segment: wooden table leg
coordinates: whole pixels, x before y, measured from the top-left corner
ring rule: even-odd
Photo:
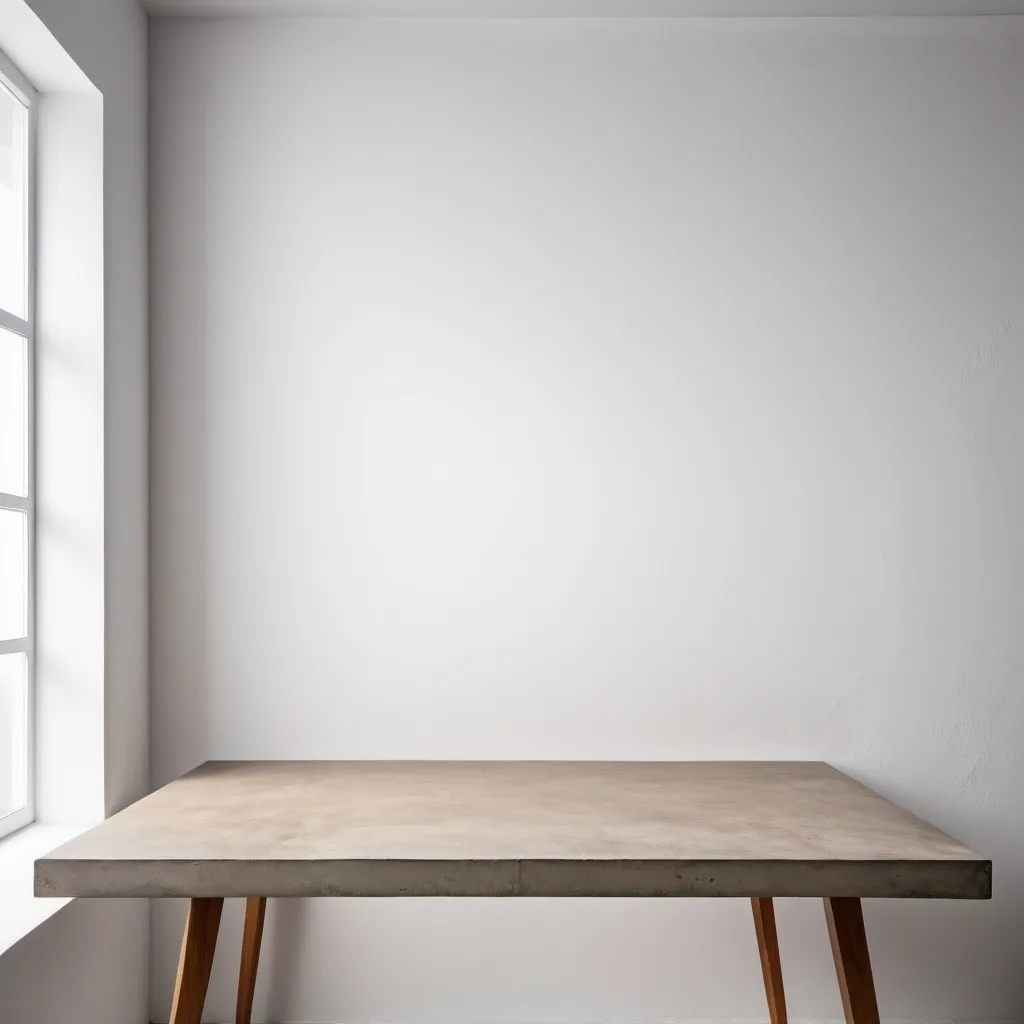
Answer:
[[[826,898],[824,902],[830,937],[847,1024],[880,1024],[880,1020],[868,949],[861,901],[857,898]]]
[[[223,906],[223,898],[192,898],[190,902],[181,950],[169,1024],[200,1024],[212,967]]]
[[[251,1024],[252,1008],[266,906],[266,897],[249,897],[246,902],[246,907],[236,1006],[236,1024]]]
[[[771,1024],[787,1024],[787,1014],[773,900],[769,898],[754,897],[751,901]]]

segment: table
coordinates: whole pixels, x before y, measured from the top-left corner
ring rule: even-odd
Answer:
[[[247,899],[235,1022],[249,1024],[267,897],[749,897],[772,1024],[785,1023],[786,1012],[773,897],[815,897],[823,900],[847,1024],[877,1024],[879,1018],[861,905],[862,898],[990,898],[992,864],[952,838],[826,764],[813,762],[465,762],[252,761],[206,763],[35,862],[37,896],[118,897],[186,897],[190,900],[170,1018],[172,1024],[200,1024],[224,899]]]

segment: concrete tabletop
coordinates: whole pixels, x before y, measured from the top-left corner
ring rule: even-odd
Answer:
[[[254,762],[208,762],[35,862],[37,896],[827,896],[988,898],[991,890],[991,864],[960,843],[826,764],[810,762]]]

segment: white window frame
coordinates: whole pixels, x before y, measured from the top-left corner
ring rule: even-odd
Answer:
[[[0,49],[0,83],[28,108],[26,197],[27,207],[26,230],[26,319],[0,308],[0,327],[26,338],[27,384],[27,444],[26,497],[0,492],[0,507],[24,511],[27,519],[27,596],[26,637],[10,640],[0,640],[0,654],[24,652],[27,660],[27,681],[25,715],[25,759],[24,774],[26,790],[25,806],[0,818],[0,838],[33,822],[35,818],[35,656],[36,502],[35,497],[36,475],[35,457],[36,453],[35,379],[36,355],[35,310],[36,232],[36,138],[38,93]]]

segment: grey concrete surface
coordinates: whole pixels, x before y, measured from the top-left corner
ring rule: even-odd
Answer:
[[[824,763],[805,762],[262,762],[208,762],[36,862],[36,895],[109,896],[832,896],[988,898],[992,864],[952,838]]]

